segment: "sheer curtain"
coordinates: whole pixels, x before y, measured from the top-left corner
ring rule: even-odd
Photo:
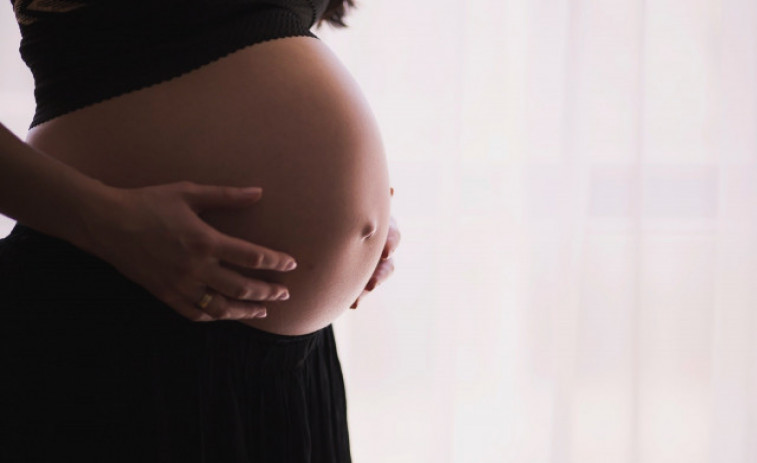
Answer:
[[[335,324],[346,382],[355,462],[555,463],[756,462],[757,454],[757,372],[757,316],[757,200],[757,4],[752,0],[567,0],[359,1],[359,9],[348,17],[349,29],[315,31],[340,57],[361,84],[382,128],[394,187],[393,211],[402,232],[394,276]],[[0,120],[22,136],[33,111],[30,78],[17,53],[17,33],[9,7],[0,16],[2,38]]]

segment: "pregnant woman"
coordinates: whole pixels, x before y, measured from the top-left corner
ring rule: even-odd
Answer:
[[[391,188],[378,126],[357,84],[326,45],[309,29],[324,22],[340,27],[350,0],[145,0],[122,2],[74,0],[11,0],[22,35],[20,53],[35,78],[36,111],[24,143],[0,125],[0,212],[19,221],[8,237],[0,241],[0,404],[0,462],[348,462],[350,457],[344,386],[331,323],[390,274],[399,233],[390,215]]]

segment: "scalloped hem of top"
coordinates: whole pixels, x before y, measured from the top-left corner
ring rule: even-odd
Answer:
[[[116,98],[141,90],[153,87],[176,79],[206,67],[243,49],[264,43],[294,37],[310,37],[320,40],[315,34],[308,30],[307,32],[303,32],[289,33],[284,35],[272,37],[250,43],[241,44],[206,62],[181,70],[176,74],[145,84],[137,84],[117,92],[111,95],[97,99],[83,105],[79,106],[51,115],[40,115],[36,111],[28,130],[46,122],[56,119],[64,115],[70,114]]]

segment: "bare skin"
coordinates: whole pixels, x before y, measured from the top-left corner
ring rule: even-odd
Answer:
[[[393,272],[395,268],[394,264],[393,255],[399,245],[401,234],[394,218],[390,216],[390,221],[389,230],[384,248],[382,252],[381,259],[368,283],[361,293],[359,297],[350,307],[352,309],[357,309],[359,305],[360,300],[364,298],[379,285],[386,281]],[[394,189],[390,187],[390,195],[394,196]]]
[[[27,135],[27,144],[110,186],[130,189],[183,181],[212,185],[261,186],[265,194],[252,208],[228,210],[212,209],[200,216],[219,231],[295,257],[299,267],[289,272],[242,268],[228,262],[228,268],[248,277],[281,284],[289,290],[289,300],[265,301],[268,317],[239,321],[270,332],[293,335],[308,333],[326,326],[363,295],[370,282],[382,281],[390,272],[381,259],[382,252],[396,248],[398,232],[390,239],[390,190],[387,166],[378,127],[360,89],[340,62],[321,41],[310,37],[291,37],[253,45],[175,79],[74,111],[35,127]],[[199,301],[206,287],[200,284],[183,289],[189,297]],[[223,296],[218,296],[210,304],[222,304]]]
[[[125,189],[108,186],[26,144],[0,123],[0,212],[27,226],[66,241],[105,260],[121,273],[145,288],[179,314],[193,321],[232,320],[261,316],[266,309],[255,300],[270,299],[285,288],[278,285],[242,277],[220,266],[225,260],[244,267],[285,271],[294,260],[291,256],[220,232],[201,220],[198,214],[205,210],[219,208],[248,208],[261,198],[262,189],[199,185],[187,181],[146,187]],[[247,300],[218,297],[212,307],[197,308],[193,294],[198,282],[232,297],[243,291]],[[186,288],[193,289],[188,297]]]

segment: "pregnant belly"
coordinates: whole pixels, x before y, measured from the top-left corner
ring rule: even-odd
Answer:
[[[266,303],[268,318],[239,321],[248,325],[277,334],[297,335],[312,332],[332,323],[357,298],[377,265],[387,235],[390,210],[389,176],[378,126],[357,84],[324,43],[312,37],[291,37],[252,45],[182,76],[63,115],[31,129],[26,140],[30,145],[112,186],[135,187],[185,180],[206,184],[263,187],[263,198],[248,209],[204,211],[203,218],[221,231],[287,253],[298,259],[298,269],[287,273],[231,267],[254,278],[285,284],[289,288],[290,300]]]

